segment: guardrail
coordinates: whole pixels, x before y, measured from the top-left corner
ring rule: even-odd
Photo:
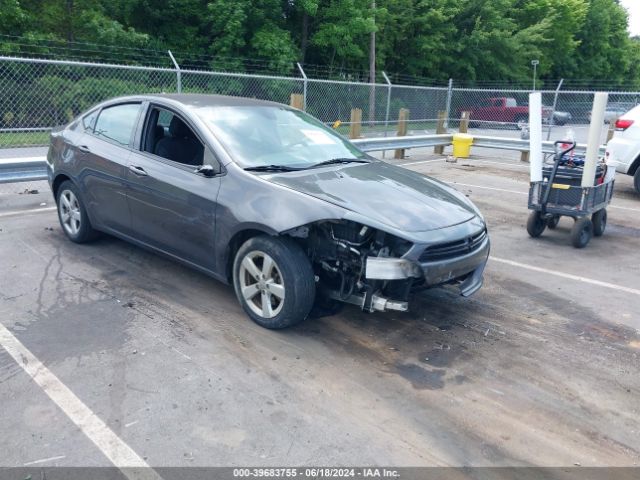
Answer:
[[[46,162],[44,158],[40,159],[30,159],[22,161],[14,161],[2,163],[2,159],[0,159],[0,184],[19,182],[47,180],[47,175]]]
[[[422,148],[438,146],[448,146],[452,144],[453,138],[453,134],[441,134],[437,135],[429,135],[374,138],[355,139],[350,141],[364,151],[369,152],[399,149]],[[473,135],[473,142],[472,146],[486,148],[520,151],[529,151],[529,140],[525,140],[516,138],[510,138]],[[548,141],[543,141],[543,153],[555,153],[554,142]],[[575,149],[576,153],[582,154],[586,153],[587,144],[578,144]],[[600,146],[600,155],[604,155],[606,146]]]
[[[401,149],[423,148],[439,146],[448,146],[452,144],[453,134],[436,134],[430,135],[372,138],[350,140],[362,150],[368,152]],[[46,180],[47,178],[46,163],[44,157],[40,159],[29,159],[25,161],[13,160],[4,164],[0,158],[0,184],[5,183]],[[529,151],[529,141],[521,139],[484,136],[473,136],[474,138],[472,146],[485,148],[520,151]],[[543,146],[543,153],[555,153],[553,142],[544,141]],[[575,152],[583,155],[586,151],[586,144],[578,144]],[[600,155],[604,155],[606,146],[600,146]]]

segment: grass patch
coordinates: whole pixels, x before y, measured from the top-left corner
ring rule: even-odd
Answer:
[[[0,132],[0,148],[35,146],[43,146],[49,144],[49,131],[39,131],[37,132]]]

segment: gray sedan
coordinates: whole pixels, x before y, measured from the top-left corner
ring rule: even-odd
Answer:
[[[478,209],[463,195],[439,181],[375,159],[306,113],[277,103],[242,98],[208,95],[158,95],[118,98],[97,105],[66,126],[53,131],[47,159],[50,184],[56,199],[61,227],[71,241],[79,243],[93,239],[102,231],[172,258],[234,286],[239,301],[250,318],[266,328],[284,328],[311,316],[333,314],[345,301],[368,311],[407,310],[411,291],[448,284],[458,286],[462,295],[470,295],[481,287],[484,267],[489,253],[489,240],[485,223]]]

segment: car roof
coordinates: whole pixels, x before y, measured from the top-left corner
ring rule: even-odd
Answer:
[[[109,103],[115,103],[132,100],[147,100],[151,101],[156,100],[168,100],[172,102],[178,103],[184,106],[194,108],[214,107],[219,106],[225,107],[232,106],[261,106],[282,107],[286,105],[275,102],[251,98],[211,94],[151,94],[120,97],[109,100]]]

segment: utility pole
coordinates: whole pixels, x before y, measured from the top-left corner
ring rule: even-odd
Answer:
[[[370,45],[369,60],[370,74],[369,79],[370,83],[369,114],[370,127],[374,125],[375,117],[375,101],[376,61],[376,35],[375,30],[370,33]],[[372,13],[374,16],[374,23],[375,21],[375,14],[376,4],[375,0],[372,0],[371,5]]]

